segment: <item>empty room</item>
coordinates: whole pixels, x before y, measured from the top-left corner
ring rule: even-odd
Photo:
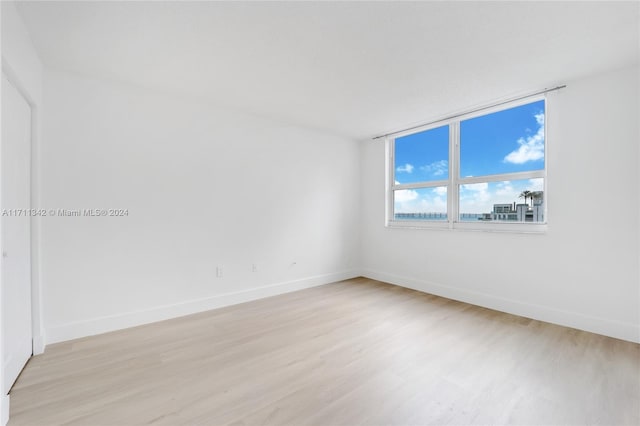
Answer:
[[[0,318],[0,425],[639,425],[640,414],[640,2],[432,1],[4,1],[0,3],[2,56],[0,176]]]

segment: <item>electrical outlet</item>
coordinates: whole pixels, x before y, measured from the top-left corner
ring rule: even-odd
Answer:
[[[252,264],[252,272],[256,272],[258,271],[258,267],[257,264],[253,263],[255,264]]]
[[[216,276],[219,278],[223,277],[223,268],[221,266],[217,266],[216,269]]]

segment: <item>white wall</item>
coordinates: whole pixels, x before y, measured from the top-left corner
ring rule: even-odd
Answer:
[[[25,26],[16,10],[13,2],[4,2],[0,2],[2,71],[19,90],[32,106],[32,207],[38,207],[38,185],[37,162],[38,146],[40,142],[41,126],[40,116],[42,111],[42,66]],[[41,295],[39,281],[38,243],[39,231],[39,221],[35,218],[32,222],[32,243],[34,252],[32,254],[32,275],[33,325],[34,353],[41,353],[44,349],[44,340],[42,334],[42,324],[40,314]],[[4,425],[9,418],[9,399],[5,394],[0,394],[0,424]],[[3,338],[0,330],[0,354],[4,353],[2,346]],[[0,383],[3,383],[2,374],[4,369],[0,367]],[[0,298],[0,318],[2,318],[2,302]],[[0,359],[0,366],[4,366],[4,360]]]
[[[548,207],[548,232],[543,235],[511,234],[456,231],[389,229],[384,227],[385,148],[383,141],[362,142],[362,263],[367,276],[488,307],[634,341],[640,341],[639,257],[638,94],[639,70],[635,67],[568,82],[566,89],[549,96],[547,115]]]
[[[27,30],[15,7],[14,2],[8,1],[1,2],[2,24],[2,41],[1,48],[3,63],[3,70],[6,71],[5,67],[10,67],[11,77],[18,80],[22,89],[28,91],[33,101],[38,101],[42,99],[42,65],[33,45]]]
[[[48,111],[43,128],[48,139],[42,155],[43,205],[48,209],[128,208],[129,217],[47,217],[43,222],[43,270],[46,302],[45,321],[48,343],[73,338],[357,276],[359,229],[357,220],[359,177],[359,143],[314,130],[304,129],[163,94],[61,72],[45,72],[45,104]],[[223,278],[216,278],[216,266],[223,267]],[[254,262],[259,270],[251,272]]]

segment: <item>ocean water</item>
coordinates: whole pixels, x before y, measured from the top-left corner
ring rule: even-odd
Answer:
[[[397,213],[393,216],[395,220],[400,220],[441,221],[447,221],[448,217],[446,213]],[[471,222],[480,220],[482,217],[482,213],[462,213],[460,216],[460,221],[467,221]]]

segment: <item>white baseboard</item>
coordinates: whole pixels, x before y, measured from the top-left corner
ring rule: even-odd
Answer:
[[[229,293],[157,307],[150,309],[102,317],[45,328],[46,344],[50,344],[137,326],[205,311],[299,290],[313,287],[360,276],[360,271],[353,270],[316,276]]]
[[[9,418],[10,402],[10,396],[3,393],[0,397],[0,426],[5,426],[8,422]]]
[[[633,342],[640,343],[640,325],[601,318],[568,311],[559,310],[539,305],[530,304],[486,294],[471,291],[418,279],[370,270],[362,270],[362,275],[365,277],[424,292],[516,315],[591,332]]]
[[[38,355],[44,353],[45,347],[45,343],[44,336],[40,335],[41,336],[33,336],[33,355]]]

